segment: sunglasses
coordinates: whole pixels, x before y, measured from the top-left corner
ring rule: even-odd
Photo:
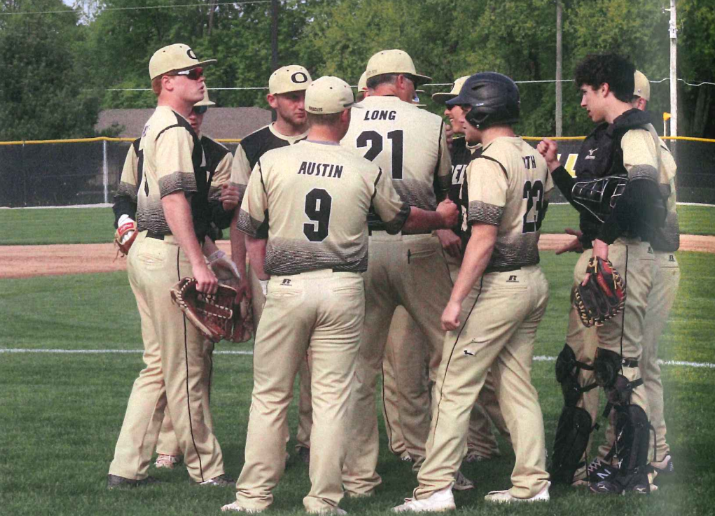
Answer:
[[[186,77],[191,80],[197,80],[203,76],[203,67],[197,67],[192,69],[175,72],[173,75],[181,75]]]
[[[208,106],[194,106],[193,108],[193,112],[198,115],[200,115],[206,113],[208,109]]]

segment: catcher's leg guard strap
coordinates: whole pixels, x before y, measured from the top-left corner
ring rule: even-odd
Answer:
[[[579,369],[591,371],[593,367],[577,360],[574,351],[567,343],[557,358],[555,367],[557,380],[561,385],[566,407],[575,407],[581,398],[583,393],[589,391],[597,386],[596,382],[581,388],[578,379]]]
[[[576,471],[585,464],[582,459],[588,444],[589,435],[593,428],[591,417],[587,411],[581,408],[566,406],[563,410],[559,419],[556,434],[552,459],[549,469],[553,482],[558,483],[571,484]]]

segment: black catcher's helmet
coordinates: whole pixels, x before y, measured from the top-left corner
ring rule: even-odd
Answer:
[[[481,72],[473,75],[466,80],[458,96],[446,102],[448,106],[463,105],[470,105],[471,109],[465,117],[468,122],[477,128],[482,129],[497,124],[512,124],[519,121],[520,98],[518,88],[512,79],[502,74],[494,72]]]

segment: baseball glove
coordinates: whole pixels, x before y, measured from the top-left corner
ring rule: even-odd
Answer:
[[[137,235],[136,224],[133,220],[129,219],[118,227],[115,233],[114,242],[118,247],[120,253],[124,256],[128,255],[130,249]]]
[[[235,289],[219,284],[217,292],[211,296],[197,291],[197,281],[193,278],[184,278],[172,288],[171,293],[172,301],[177,304],[191,323],[207,338],[215,343],[223,339],[228,339],[233,336],[236,318],[235,312],[241,312],[234,303],[237,293]]]
[[[574,287],[573,296],[574,304],[585,327],[600,326],[606,321],[618,315],[624,308],[626,297],[625,283],[610,261],[599,258],[590,258],[586,271],[590,275],[586,285],[579,284]]]

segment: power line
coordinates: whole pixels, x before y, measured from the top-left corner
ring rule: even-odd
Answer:
[[[221,2],[210,4],[186,4],[174,5],[152,6],[123,7],[107,8],[101,9],[100,12],[111,11],[122,11],[143,10],[183,8],[204,7],[209,7],[225,5],[261,4],[270,3],[270,0],[243,0],[245,1],[227,2]],[[0,16],[19,15],[36,15],[53,14],[76,13],[75,9],[69,8],[62,10],[40,11],[1,12]]]

